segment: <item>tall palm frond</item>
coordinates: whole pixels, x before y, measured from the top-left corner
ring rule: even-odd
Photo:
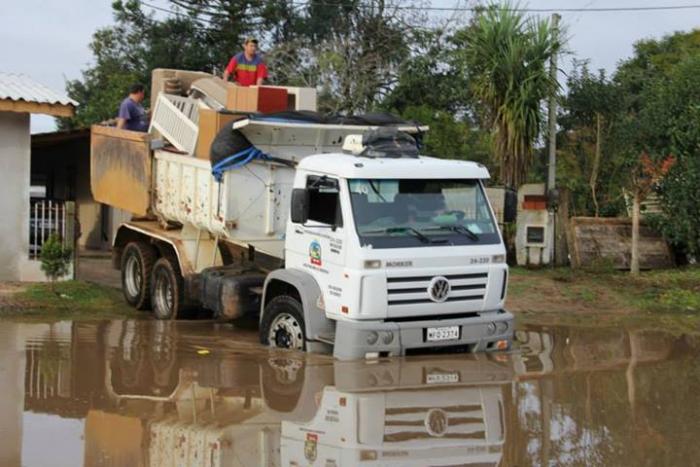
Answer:
[[[473,23],[461,38],[464,42],[463,55],[467,74],[470,78],[471,91],[478,101],[483,124],[492,129],[495,161],[499,165],[501,182],[507,186],[516,187],[524,182],[533,157],[533,147],[540,134],[544,119],[542,103],[558,86],[548,73],[547,64],[553,55],[559,52],[560,45],[548,21],[543,19],[527,18],[511,4],[490,6],[478,13]]]

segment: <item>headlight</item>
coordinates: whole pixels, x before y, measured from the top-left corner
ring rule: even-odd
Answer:
[[[499,334],[501,334],[505,332],[508,328],[508,323],[505,321],[501,321],[497,323],[496,322],[496,327]]]
[[[494,322],[490,322],[487,326],[487,334],[489,335],[493,335],[496,331],[496,325]]]
[[[375,331],[370,331],[367,335],[367,336],[366,340],[368,345],[373,345],[377,343],[379,336],[377,332]]]
[[[506,259],[506,255],[502,254],[498,254],[500,255],[493,255],[491,259],[491,262],[494,263],[505,263]]]
[[[383,338],[382,340],[385,345],[389,345],[394,339],[394,334],[392,331],[388,331],[388,332],[383,333]]]
[[[381,260],[365,260],[364,263],[364,268],[367,269],[377,269],[381,268]]]

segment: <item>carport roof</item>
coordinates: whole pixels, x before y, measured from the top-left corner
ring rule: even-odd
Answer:
[[[54,91],[29,77],[23,74],[0,72],[0,111],[36,113],[67,117],[72,116],[77,103],[65,95]]]

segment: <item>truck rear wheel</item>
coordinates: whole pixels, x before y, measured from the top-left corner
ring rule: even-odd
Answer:
[[[137,241],[128,243],[123,251],[121,265],[121,279],[123,295],[128,304],[137,309],[142,310],[148,309],[150,304],[150,282],[153,266],[157,258],[156,250],[146,242]]]
[[[301,303],[293,297],[282,295],[272,299],[265,307],[263,314],[263,318],[261,322],[260,331],[261,342],[272,347],[300,350],[305,350],[306,346],[306,341],[303,316],[303,309]]]
[[[158,259],[153,267],[150,284],[152,288],[150,292],[152,309],[156,318],[161,320],[189,318],[188,311],[185,306],[184,287],[183,279],[178,266],[170,259],[166,257],[162,257]]]

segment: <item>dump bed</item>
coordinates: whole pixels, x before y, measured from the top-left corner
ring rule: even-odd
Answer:
[[[253,161],[241,169],[225,172],[221,182],[217,182],[211,173],[211,162],[162,150],[156,150],[154,160],[155,183],[153,212],[163,219],[188,224],[217,236],[243,245],[250,244],[260,251],[276,257],[282,257],[284,234],[295,170],[290,167],[272,162]]]
[[[151,190],[152,160],[152,155],[150,147],[151,136],[147,133],[122,130],[111,127],[95,125],[91,129],[91,188],[94,199],[99,202],[124,210],[140,217],[148,215],[151,203],[150,194]]]
[[[366,124],[322,123],[251,115],[231,123],[231,131],[240,131],[252,145],[267,156],[266,160],[256,159],[238,168],[224,171],[219,181],[212,174],[212,162],[193,155],[197,143],[199,110],[206,105],[201,100],[161,93],[156,101],[149,133],[140,133],[93,125],[91,156],[92,190],[96,200],[142,217],[156,218],[163,222],[175,222],[208,232],[217,237],[244,245],[252,245],[259,251],[282,258],[285,231],[296,164],[305,157],[315,154],[340,152],[346,135],[361,134],[378,126]],[[393,126],[402,131],[417,133],[428,129],[407,123]],[[167,146],[151,150],[161,138]]]

